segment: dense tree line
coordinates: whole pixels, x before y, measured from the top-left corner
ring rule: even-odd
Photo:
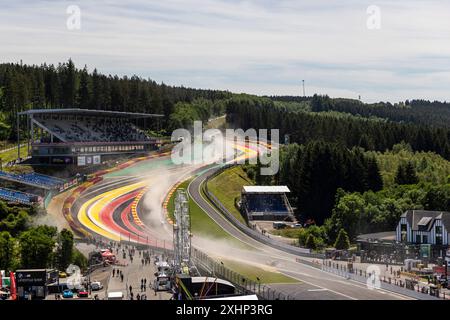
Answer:
[[[395,185],[378,192],[369,191],[362,193],[352,193],[339,190],[336,197],[336,203],[333,209],[331,217],[325,223],[324,228],[329,239],[335,239],[339,230],[344,229],[348,232],[351,239],[354,240],[357,235],[360,234],[395,230],[401,214],[408,210],[418,210],[423,209],[427,210],[450,211],[450,184],[440,185],[434,185],[427,183],[418,183],[420,184],[402,185]]]
[[[366,154],[359,148],[349,149],[339,144],[313,141],[304,146],[294,144],[282,149],[280,159],[280,169],[276,176],[259,176],[260,165],[250,166],[243,166],[249,177],[254,177],[255,183],[259,185],[270,184],[278,184],[287,185],[291,191],[290,196],[296,207],[296,214],[301,221],[312,220],[319,224],[323,223],[325,219],[329,217],[335,203],[336,191],[340,188],[349,191],[357,191],[362,192],[370,190],[378,191],[384,187],[378,164],[375,157]]]
[[[290,175],[294,176],[294,181],[286,181],[290,186],[296,197],[297,214],[304,220],[309,219],[313,219],[317,224],[322,224],[329,215],[334,205],[336,192],[339,187],[349,191],[356,191],[363,192],[369,190],[382,190],[383,184],[378,165],[375,158],[367,157],[361,150],[357,149],[350,150],[340,145],[336,144],[327,143],[320,141],[314,141],[306,145],[304,149],[300,149],[297,156],[290,173],[279,173],[285,176]],[[287,167],[283,165],[282,168],[286,169]]]
[[[371,151],[366,153],[372,156],[376,157],[378,163],[383,177],[383,182],[385,187],[392,186],[395,182],[397,172],[400,165],[410,162],[414,166],[414,170],[420,182],[428,182],[436,185],[445,184],[450,182],[450,162],[444,159],[440,156],[431,152],[413,152],[409,145],[403,143],[393,146],[393,149],[385,152],[375,152]]]
[[[291,142],[295,142],[299,144],[305,144],[312,140],[320,139],[329,142],[337,142],[349,148],[357,146],[362,147],[367,150],[384,151],[403,141],[409,144],[414,151],[432,151],[450,160],[450,129],[438,128],[408,123],[399,123],[390,121],[369,119],[361,117],[338,115],[326,112],[308,112],[287,110],[287,108],[277,107],[271,99],[240,95],[227,100],[227,121],[242,129],[254,128],[279,129],[281,138],[288,134]]]
[[[314,112],[336,111],[369,118],[374,117],[388,119],[395,122],[405,122],[433,126],[450,128],[450,103],[446,102],[419,100],[407,100],[403,102],[393,104],[389,102],[368,103],[364,103],[358,100],[351,99],[335,98],[333,99],[326,96],[315,95],[311,97],[275,96],[270,97],[273,101],[294,102],[307,102],[310,106],[310,110]]]
[[[392,121],[413,123],[423,125],[450,128],[450,104],[445,102],[418,100],[407,101],[395,104],[381,102],[373,104],[365,104],[358,100],[344,99],[331,99],[325,96],[323,97],[315,95],[312,99],[312,111],[337,111],[360,115],[367,118],[373,116],[388,119]]]
[[[9,64],[0,64],[0,110],[5,119],[0,122],[14,129],[8,131],[10,138],[13,138],[17,112],[30,109],[47,108],[83,108],[120,111],[153,113],[164,114],[167,124],[170,116],[175,110],[174,104],[181,102],[189,103],[198,98],[202,98],[214,101],[229,97],[230,93],[222,91],[193,89],[189,88],[169,86],[163,83],[159,84],[150,79],[144,79],[137,76],[132,77],[100,74],[95,68],[92,73],[85,67],[79,70],[70,59],[67,63],[58,64],[57,66],[44,64],[39,66],[35,65]],[[0,124],[0,135],[2,132]]]

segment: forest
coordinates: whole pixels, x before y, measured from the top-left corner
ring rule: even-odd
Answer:
[[[277,100],[242,95],[233,97],[227,101],[227,120],[236,127],[251,128],[280,128],[282,140],[285,134],[289,135],[290,144],[281,146],[280,161],[280,171],[274,177],[260,176],[258,165],[245,167],[246,172],[258,184],[286,184],[291,190],[290,199],[298,219],[314,225],[296,232],[301,244],[314,249],[346,242],[346,236],[352,243],[358,234],[394,230],[401,214],[409,209],[450,210],[450,187],[449,136],[448,128],[435,125],[423,125],[421,121],[413,122],[398,122],[376,117],[372,114],[367,118],[360,115],[328,109],[321,111],[312,111],[311,102],[304,99],[293,100],[288,98]]]
[[[223,114],[224,107],[214,102],[230,97],[231,93],[224,91],[195,89],[171,86],[136,76],[125,76],[121,77],[101,74],[95,69],[90,73],[86,66],[81,70],[76,68],[73,60],[55,66],[44,64],[39,66],[35,65],[15,64],[10,63],[0,64],[0,140],[15,140],[16,132],[15,128],[17,112],[32,109],[61,108],[73,108],[94,109],[163,114],[165,118],[159,128],[164,129],[188,123],[191,118],[199,119]],[[155,123],[148,123],[148,129],[155,129]],[[174,112],[173,120],[169,119]]]
[[[39,208],[31,206],[9,206],[4,202],[0,200],[0,270],[14,270],[18,268],[30,269],[28,268],[57,267],[61,270],[65,270],[69,264],[74,263],[82,268],[87,268],[87,260],[74,246],[74,240],[72,232],[65,229],[58,232],[56,227],[42,225],[38,226],[33,226],[31,219],[39,214]]]
[[[382,102],[369,104],[356,100],[316,95],[311,97],[273,96],[260,97],[244,94],[233,94],[226,91],[197,89],[172,86],[135,76],[105,75],[85,67],[80,69],[71,60],[55,65],[0,64],[0,140],[14,142],[17,112],[36,108],[82,108],[164,114],[164,119],[159,123],[143,123],[144,127],[153,133],[167,135],[176,128],[189,127],[195,119],[203,121],[226,114],[227,126],[248,129],[279,129],[281,139],[289,137],[289,144],[281,147],[281,169],[273,178],[259,175],[258,166],[244,166],[247,173],[259,184],[287,184],[292,191],[292,201],[300,220],[313,221],[316,225],[303,232],[300,242],[316,247],[327,244],[346,243],[347,236],[352,242],[358,234],[394,228],[400,214],[406,209],[423,208],[434,210],[449,210],[450,148],[450,104],[446,102],[414,100],[396,103]],[[1,219],[0,228],[14,239],[15,247],[19,251],[21,238],[17,231],[27,232],[23,209],[12,209]],[[50,230],[39,230],[39,234],[45,234],[51,243],[56,243],[59,236]]]

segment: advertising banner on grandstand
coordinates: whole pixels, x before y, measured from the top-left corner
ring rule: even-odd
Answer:
[[[56,164],[65,165],[72,164],[72,158],[70,157],[53,157],[51,158],[51,162],[52,164]]]
[[[84,156],[79,156],[77,160],[78,166],[85,166],[86,164],[86,157]]]
[[[93,164],[96,165],[100,164],[101,162],[101,157],[100,155],[97,155],[93,156]]]

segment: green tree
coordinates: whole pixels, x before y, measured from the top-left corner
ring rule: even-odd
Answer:
[[[382,189],[383,187],[383,180],[381,175],[379,166],[375,157],[372,157],[368,159],[367,164],[367,179],[368,189],[374,191],[378,191]]]
[[[21,266],[24,268],[45,268],[51,266],[53,261],[53,253],[55,246],[56,228],[47,226],[39,226],[23,232],[19,237],[19,245],[21,260]]]
[[[316,250],[317,248],[317,243],[316,239],[313,234],[310,233],[307,238],[306,240],[305,247],[312,250]]]
[[[414,165],[411,161],[407,161],[409,162],[399,164],[395,177],[395,183],[401,185],[415,184],[419,182],[419,181]]]
[[[76,265],[82,270],[86,270],[88,266],[88,260],[80,251],[75,248],[73,250],[73,258],[72,263]]]
[[[57,265],[60,270],[65,270],[69,264],[73,261],[73,249],[74,241],[72,232],[64,228],[58,235],[58,246],[56,254],[56,259]]]
[[[334,246],[337,250],[345,250],[349,249],[350,245],[350,241],[347,232],[343,229],[342,228],[339,232],[335,243]]]
[[[91,98],[90,92],[89,81],[89,76],[86,65],[81,73],[80,78],[80,82],[77,97],[78,100],[77,103],[80,108],[86,108],[89,106]]]
[[[3,270],[10,270],[13,268],[15,257],[15,239],[8,233],[10,232],[2,231],[4,232],[0,232],[0,269]]]

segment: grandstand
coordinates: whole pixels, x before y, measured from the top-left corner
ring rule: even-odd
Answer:
[[[36,195],[21,192],[5,188],[0,188],[0,199],[7,201],[19,203],[29,205],[36,203],[40,201],[40,197]]]
[[[241,193],[241,212],[250,220],[267,220],[271,221],[288,220],[293,220],[293,211],[286,196],[290,191],[287,186],[244,186]]]
[[[27,185],[33,187],[41,188],[43,189],[50,190],[60,188],[66,181],[62,179],[41,174],[36,173],[18,174],[14,174],[5,172],[0,170],[0,179]]]
[[[28,147],[31,152],[30,165],[59,165],[66,166],[71,165],[78,166],[97,165],[121,155],[143,153],[156,149],[161,142],[150,137],[137,127],[137,122],[144,122],[151,118],[159,118],[163,115],[82,109],[35,109],[19,113],[19,116],[27,116],[27,128],[29,128],[29,139]],[[20,144],[19,146],[18,158],[20,159]]]

